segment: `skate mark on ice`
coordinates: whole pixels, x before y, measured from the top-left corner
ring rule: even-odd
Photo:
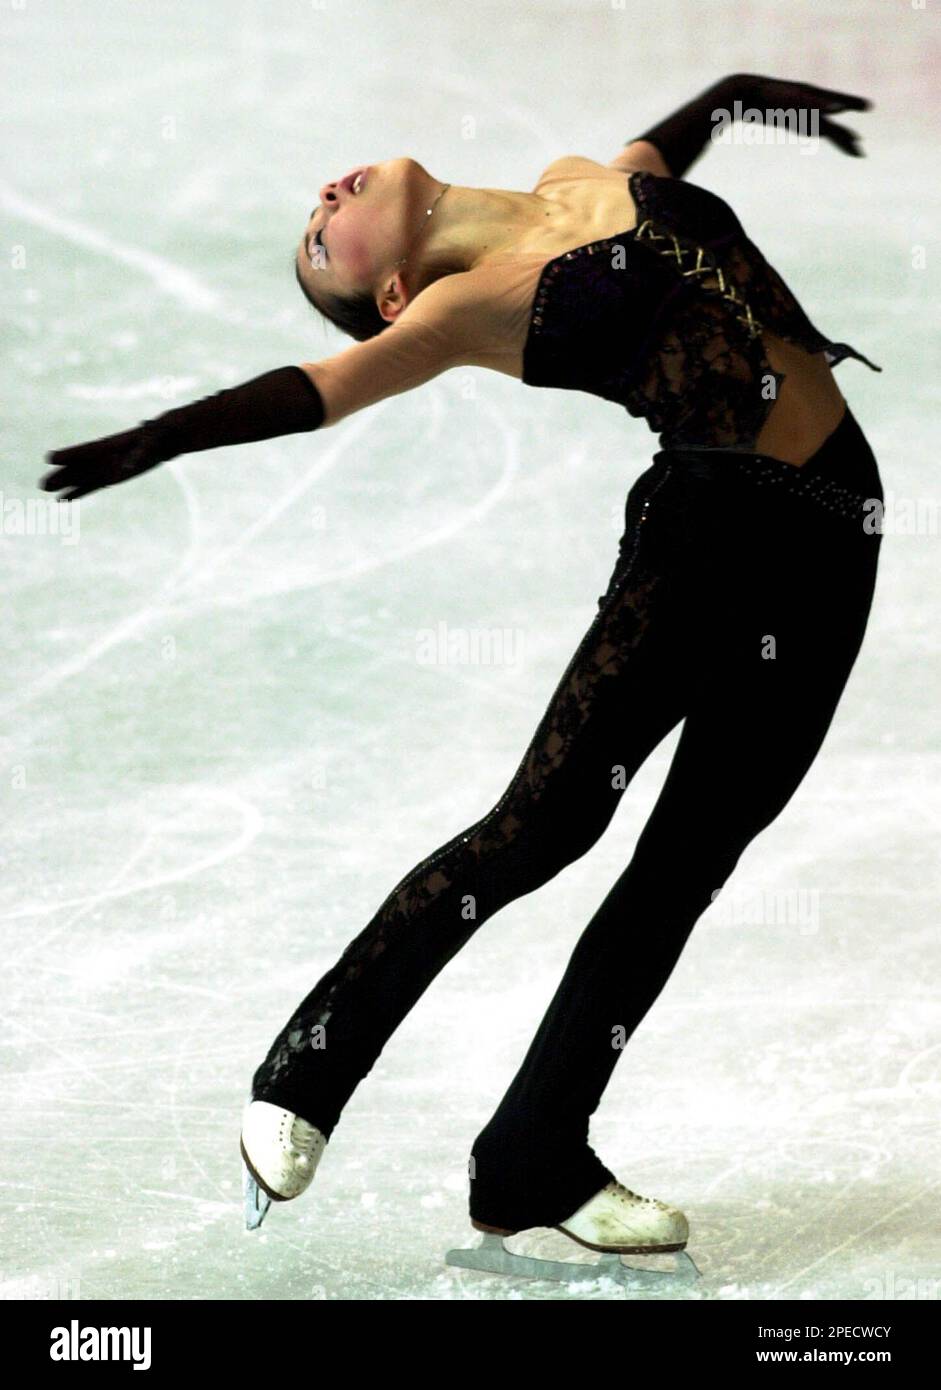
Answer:
[[[235,1196],[229,1196],[196,1156],[182,1127],[178,1099],[180,1084],[180,1071],[188,1045],[192,1042],[196,1031],[193,1020],[183,1034],[177,1047],[172,1073],[170,1077],[169,1113],[176,1139],[191,1165],[202,1177],[209,1187],[215,1191],[227,1207],[241,1213],[241,1192],[236,1191]],[[207,1004],[198,1017],[201,1022],[212,1006]],[[237,1146],[233,1143],[233,1153],[237,1155]]]
[[[43,913],[22,909],[14,910],[9,917],[50,915],[54,911],[81,904],[76,912],[43,937],[23,947],[18,953],[17,964],[29,959],[37,953],[43,951],[51,941],[83,918],[100,902],[111,896],[120,896],[122,891],[118,886],[135,865],[145,857],[157,837],[157,830],[149,830],[142,842],[115,871],[105,888],[90,897],[70,900],[52,907],[47,905],[48,911]]]
[[[899,1075],[895,1089],[901,1100],[926,1099],[926,1093],[934,1095],[941,1093],[941,1080],[928,1079],[928,1081],[912,1083],[911,1074],[917,1067],[929,1057],[936,1056],[941,1060],[941,1042],[936,1042],[925,1048],[910,1059],[905,1065]]]
[[[254,594],[231,596],[213,594],[201,602],[175,605],[176,611],[186,613],[205,607],[244,605],[287,593],[298,594],[326,585],[362,576],[409,559],[424,550],[438,546],[451,539],[488,514],[508,492],[519,470],[518,432],[507,427],[503,432],[504,456],[500,474],[496,481],[481,498],[449,521],[388,551],[370,555],[354,562],[318,573],[305,580],[269,584]],[[184,597],[265,530],[339,459],[329,455],[307,477],[297,484],[244,533],[237,543],[214,555],[179,586],[178,592]],[[365,417],[357,434],[373,422]],[[489,404],[483,408],[490,414],[497,414],[496,408]],[[345,436],[344,448],[352,441],[352,436]]]
[[[941,1187],[941,1179],[936,1179],[926,1184],[911,1197],[896,1206],[862,1230],[854,1232],[842,1241],[801,1269],[783,1284],[778,1285],[778,1297],[785,1290],[804,1278],[810,1272],[870,1234],[895,1216],[911,1207],[915,1203],[926,1193]]]
[[[7,1022],[37,1044],[37,1056],[49,1051],[61,1057],[72,1071],[80,1073],[93,1082],[96,1088],[110,1093],[120,1104],[123,1111],[134,1110],[151,1117],[154,1107],[145,1103],[129,1100],[111,1085],[99,1073],[80,1058],[76,1058],[45,1037],[35,1033],[18,1020],[8,1018]],[[132,1199],[135,1189],[127,1186],[128,1177],[127,1169],[114,1162],[103,1152],[96,1148],[94,1152],[114,1171],[124,1196]]]
[[[68,661],[48,671],[27,687],[14,699],[0,706],[0,714],[7,714],[19,709],[86,669],[112,648],[124,642],[153,618],[161,614],[160,602],[164,593],[169,592],[192,564],[199,545],[200,522],[198,501],[194,490],[182,469],[172,461],[168,466],[171,475],[183,494],[189,525],[187,544],[183,557],[152,598],[139,609],[119,621],[115,626],[96,638],[82,651]]]
[[[71,907],[82,906],[82,914],[99,903],[155,889],[170,883],[185,881],[238,855],[256,839],[263,825],[263,818],[257,808],[240,795],[207,788],[189,788],[189,797],[204,798],[234,811],[241,816],[242,826],[232,840],[187,866],[133,882],[123,887],[107,887],[93,894],[65,900],[56,904],[39,904],[16,909],[2,917],[0,921],[47,916]],[[52,938],[79,918],[75,917],[55,929],[33,947],[24,947],[24,954],[44,948]],[[149,836],[144,846],[131,852],[130,862],[135,862],[158,831],[154,830]],[[126,865],[116,871],[116,878],[124,875]]]
[[[191,272],[161,256],[115,240],[106,234],[23,197],[9,184],[2,180],[0,184],[0,206],[12,217],[47,231],[60,242],[64,240],[136,270],[148,277],[156,288],[191,310],[207,312],[219,318],[222,305],[220,296]]]
[[[364,414],[355,417],[347,430],[329,446],[313,466],[274,500],[268,508],[248,527],[241,532],[237,541],[211,552],[201,566],[197,566],[189,573],[175,576],[173,585],[174,597],[185,595],[190,588],[204,583],[207,578],[262,535],[318,481],[342,462],[350,447],[372,425],[372,418]],[[268,450],[268,457],[275,456]]]

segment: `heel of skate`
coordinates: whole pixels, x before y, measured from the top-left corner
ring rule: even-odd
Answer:
[[[489,1272],[571,1283],[589,1282],[604,1276],[627,1286],[656,1289],[693,1283],[701,1274],[686,1248],[689,1230],[684,1213],[658,1200],[639,1196],[614,1179],[564,1221],[549,1228],[601,1256],[596,1262],[580,1262],[552,1259],[509,1251],[505,1242],[508,1236],[523,1233],[472,1219],[471,1226],[484,1234],[479,1246],[448,1251],[444,1259],[448,1265]],[[639,1257],[674,1255],[670,1269],[624,1261],[624,1255]]]
[[[476,1230],[486,1233],[490,1233],[502,1236],[509,1236],[518,1233],[514,1230],[508,1229],[483,1223],[471,1218],[471,1226]]]

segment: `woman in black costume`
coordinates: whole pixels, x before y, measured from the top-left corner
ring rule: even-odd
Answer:
[[[658,1251],[685,1247],[689,1229],[683,1212],[625,1189],[589,1146],[588,1128],[621,1051],[667,981],[692,929],[753,839],[787,805],[822,744],[863,639],[876,579],[882,487],[877,463],[830,370],[842,357],[863,355],[820,334],[724,200],[682,178],[708,141],[717,112],[801,110],[842,151],[858,155],[855,136],[830,118],[839,111],[869,109],[867,100],[794,82],[735,74],[632,141],[607,166],[574,156],[552,163],[531,193],[444,185],[409,158],[365,167],[324,186],[298,249],[297,278],[309,300],[358,342],[330,359],[279,369],[105,439],[54,452],[42,486],[68,500],[127,479],[179,454],[329,426],[371,403],[421,384],[454,364],[488,366],[533,385],[585,391],[619,403],[659,434],[660,451],[627,493],[624,532],[607,590],[498,804],[410,870],[288,1020],[255,1073],[240,1140],[259,1223],[270,1200],[292,1199],[306,1189],[344,1105],[395,1029],[447,961],[499,908],[544,884],[598,841],[635,771],[672,728],[684,722],[669,774],[628,865],[578,940],[562,981],[510,1087],[472,1147],[471,1222],[480,1229],[507,1232],[552,1225],[594,1249]]]

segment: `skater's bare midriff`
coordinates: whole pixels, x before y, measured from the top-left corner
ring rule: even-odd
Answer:
[[[637,209],[631,196],[627,172],[572,155],[549,164],[532,191],[545,207],[543,223],[526,227],[511,248],[479,258],[466,278],[474,283],[476,311],[480,316],[476,340],[494,344],[494,348],[475,353],[470,363],[523,380],[523,353],[529,336],[533,304],[544,265],[569,249],[630,231],[637,225]],[[840,422],[847,404],[822,353],[810,353],[763,329],[762,340],[770,366],[784,376],[776,402],[751,450],[799,467],[809,460]]]

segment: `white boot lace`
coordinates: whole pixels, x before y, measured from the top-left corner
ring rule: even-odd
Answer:
[[[608,1186],[613,1195],[629,1205],[662,1205],[653,1199],[641,1196],[628,1189],[621,1182],[615,1181]]]
[[[295,1116],[291,1126],[289,1138],[290,1146],[294,1154],[295,1167],[303,1171],[311,1166],[314,1152],[317,1146],[319,1131],[299,1116]]]

